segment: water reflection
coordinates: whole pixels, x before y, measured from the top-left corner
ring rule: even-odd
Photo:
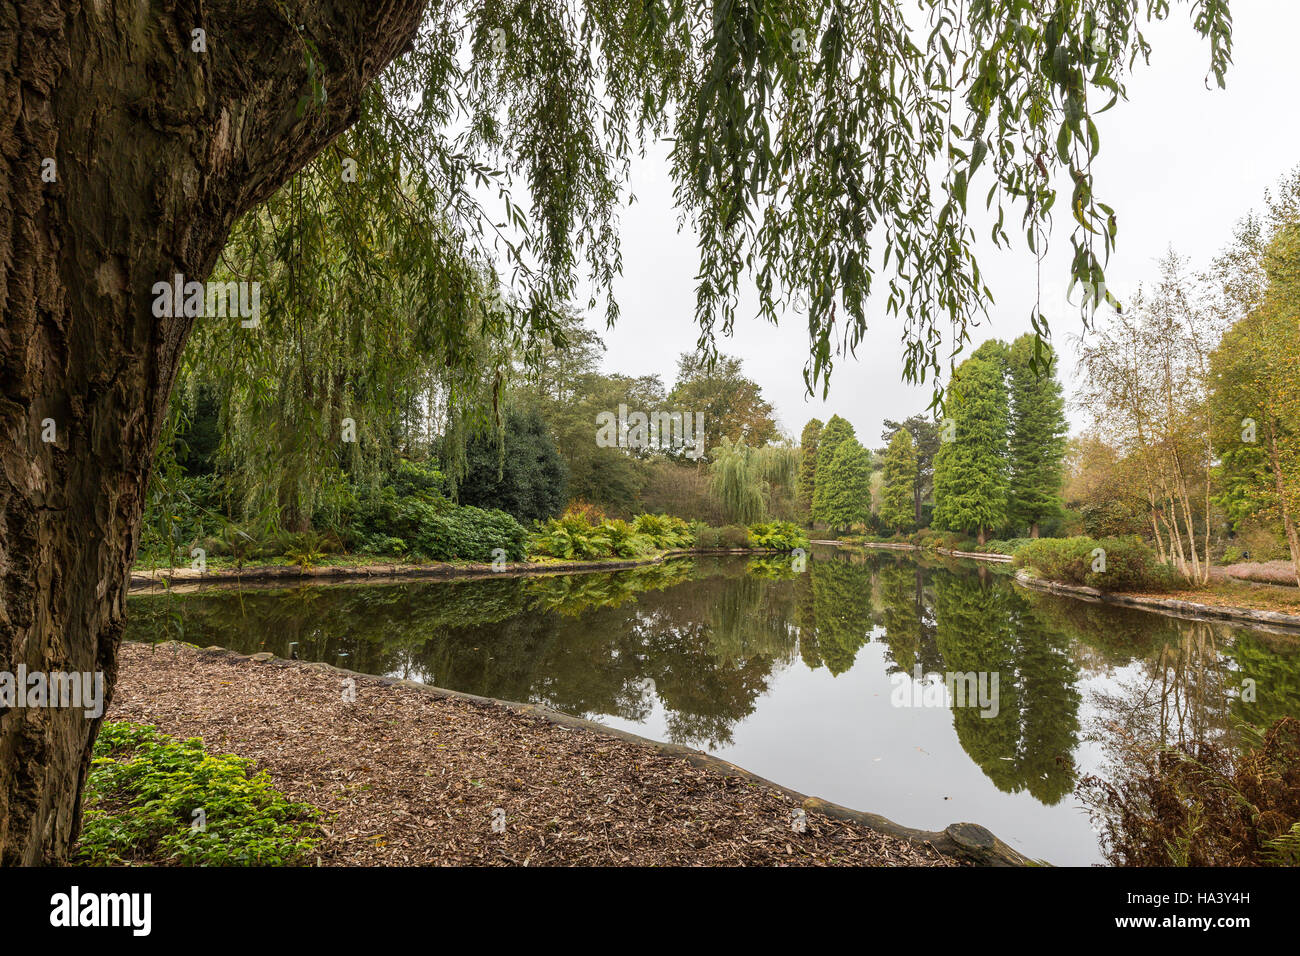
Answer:
[[[170,639],[324,661],[364,672],[401,676],[487,696],[530,701],[714,751],[783,783],[920,826],[940,826],[960,817],[984,823],[1026,852],[1062,863],[1097,860],[1094,840],[1071,795],[1077,772],[1098,770],[1106,736],[1121,731],[1168,743],[1197,736],[1230,737],[1236,719],[1265,723],[1283,714],[1300,714],[1300,640],[1070,600],[1015,588],[1003,567],[923,561],[891,552],[819,552],[800,574],[786,558],[678,560],[630,571],[547,577],[207,592],[191,596],[148,595],[131,598],[128,639]],[[999,674],[999,707],[991,718],[974,707],[952,707],[944,720],[888,707],[890,689],[920,668],[921,673],[982,672]],[[975,778],[953,761],[979,768]]]

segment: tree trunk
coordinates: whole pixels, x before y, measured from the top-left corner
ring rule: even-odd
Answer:
[[[1036,539],[1040,537],[1040,528],[1038,522],[1033,522],[1030,529],[1030,536],[1032,539]]]
[[[175,373],[193,318],[155,318],[153,285],[181,273],[187,281],[205,281],[236,217],[267,197],[356,118],[361,93],[378,71],[411,41],[425,0],[288,0],[259,3],[214,0],[191,14],[172,2],[0,0],[0,477],[0,672],[102,672],[111,696],[130,565],[134,559],[145,490]],[[66,857],[79,827],[79,800],[99,719],[86,718],[81,708],[16,707],[0,710],[0,865],[57,862]],[[303,36],[309,38],[328,95],[324,105],[299,112],[296,106],[309,89]],[[201,52],[192,30],[204,30]]]
[[[986,531],[984,527],[980,526],[977,532],[977,544],[982,547],[986,542]]]

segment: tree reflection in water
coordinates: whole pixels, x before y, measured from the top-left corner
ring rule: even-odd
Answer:
[[[196,595],[132,596],[128,639],[216,644],[246,653],[264,650],[364,672],[399,676],[486,696],[537,703],[574,714],[644,723],[659,709],[672,741],[714,749],[730,745],[737,724],[752,714],[783,672],[791,669],[827,673],[833,680],[880,659],[889,673],[998,672],[1000,697],[997,716],[982,717],[978,708],[952,708],[952,726],[963,750],[1001,792],[1028,793],[1044,805],[1058,804],[1071,791],[1081,739],[1100,741],[1119,731],[1166,743],[1230,735],[1234,718],[1265,724],[1283,714],[1300,714],[1300,640],[1066,599],[1016,588],[1004,568],[928,560],[896,553],[819,550],[801,574],[788,557],[679,559],[631,570],[540,577],[209,591]],[[868,664],[862,650],[871,642],[882,646]],[[1242,692],[1254,680],[1255,698]]]

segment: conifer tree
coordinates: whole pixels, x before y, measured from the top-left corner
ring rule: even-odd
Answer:
[[[880,518],[886,526],[898,531],[911,527],[915,522],[914,495],[918,464],[915,444],[909,431],[900,427],[895,432],[890,441],[883,460],[883,485]]]
[[[1062,389],[1056,377],[1056,355],[1046,344],[1035,363],[1035,336],[1027,333],[1012,343],[1009,352],[1010,389],[1009,476],[1008,517],[1017,528],[1028,528],[1031,537],[1038,537],[1041,523],[1062,514],[1061,494],[1068,427],[1065,417]]]
[[[839,447],[844,441],[855,438],[854,428],[847,420],[834,414],[829,420],[819,436],[815,470],[812,504],[812,516],[815,521],[826,522],[825,515],[828,507],[827,490],[821,477],[825,469],[829,467]]]
[[[936,529],[967,533],[974,531],[981,546],[987,539],[987,532],[1006,524],[1009,483],[1007,455],[1008,397],[1006,381],[1007,346],[999,340],[986,342],[958,367],[948,392],[948,414],[952,424],[943,441],[935,462],[935,505],[933,525]]]
[[[871,453],[854,438],[850,437],[837,445],[834,455],[824,469],[819,466],[819,481],[818,490],[822,492],[823,506],[820,519],[832,530],[848,530],[853,524],[868,521],[871,513]]]
[[[914,522],[919,529],[923,523],[923,503],[933,490],[934,460],[940,445],[939,424],[929,415],[915,414],[900,422],[885,418],[882,438],[887,443],[892,439],[894,432],[901,428],[906,429],[912,439],[917,461],[917,469],[913,492]]]
[[[813,418],[804,426],[800,440],[800,460],[797,491],[798,503],[807,515],[811,515],[815,482],[818,446],[824,426],[820,419]]]

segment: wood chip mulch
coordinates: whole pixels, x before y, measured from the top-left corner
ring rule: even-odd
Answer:
[[[787,795],[612,736],[563,726],[498,705],[444,698],[357,677],[355,702],[344,702],[340,676],[288,661],[255,662],[176,645],[157,647],[127,643],[121,647],[119,676],[108,718],[150,724],[177,738],[202,737],[209,752],[248,756],[292,800],[310,803],[327,811],[319,854],[322,865],[845,865],[942,866],[956,864],[933,849],[810,811],[804,834],[792,832],[791,815],[797,804]],[[505,810],[505,833],[493,832],[494,810]]]

